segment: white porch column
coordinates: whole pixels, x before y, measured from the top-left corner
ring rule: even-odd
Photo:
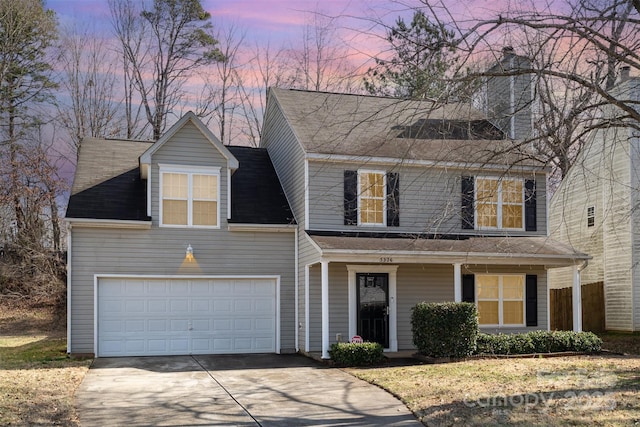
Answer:
[[[310,350],[309,325],[310,313],[309,302],[310,298],[309,297],[310,269],[310,265],[305,265],[305,296],[304,294],[305,302],[305,318],[304,322],[305,324],[304,328],[305,334],[305,342],[304,347],[307,354]]]
[[[581,291],[581,285],[580,270],[577,266],[573,266],[573,277],[572,298],[573,320],[573,331],[578,332],[582,332],[582,314]]]
[[[328,354],[329,346],[329,276],[328,261],[321,261],[321,287],[322,319],[322,359],[329,359],[329,352]]]
[[[462,302],[462,286],[461,267],[461,263],[455,263],[454,266],[454,302]]]

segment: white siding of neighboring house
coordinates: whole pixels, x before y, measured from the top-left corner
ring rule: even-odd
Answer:
[[[631,205],[632,209],[632,236],[633,244],[632,267],[632,295],[634,318],[634,331],[640,331],[640,138],[637,134],[631,137],[631,152],[632,162],[631,173],[632,201]]]
[[[578,250],[592,256],[588,266],[581,274],[582,284],[604,281],[606,329],[628,331],[640,329],[638,307],[640,303],[638,292],[640,281],[635,282],[640,244],[637,238],[637,228],[640,224],[638,200],[640,190],[637,167],[638,149],[636,141],[631,142],[628,129],[613,128],[594,132],[591,140],[580,155],[552,199],[550,205],[550,233],[553,238],[568,243]],[[550,271],[552,289],[572,286],[571,269],[560,269]],[[595,206],[595,227],[587,228],[587,210],[588,206]],[[624,83],[618,90],[626,88]]]
[[[630,203],[631,199],[630,174],[629,141],[624,130],[610,130],[606,136],[604,162],[611,165],[610,174],[603,184],[604,236],[603,240],[604,252],[604,272],[606,311],[606,328],[617,330],[632,330],[632,284],[631,217]]]
[[[603,239],[604,214],[603,209],[603,181],[602,177],[610,175],[610,166],[602,161],[605,148],[604,143],[605,137],[603,132],[596,132],[592,137],[552,198],[549,205],[549,233],[555,239],[568,244],[579,251],[586,253],[593,258],[581,273],[581,283],[586,284],[604,281],[603,258],[604,254]],[[573,269],[569,268],[553,269],[549,272],[552,289],[571,287],[573,283]],[[591,206],[595,207],[595,223],[593,227],[587,227],[587,209]]]

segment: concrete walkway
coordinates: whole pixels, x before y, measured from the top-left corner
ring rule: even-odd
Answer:
[[[113,425],[139,426],[144,425],[173,426],[193,425],[230,426],[417,426],[421,425],[401,402],[386,392],[337,369],[331,369],[299,355],[246,355],[220,356],[201,356],[105,358],[96,359],[76,394],[76,405],[82,426]]]

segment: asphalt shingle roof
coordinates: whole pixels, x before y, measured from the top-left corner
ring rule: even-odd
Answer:
[[[393,253],[416,254],[438,254],[455,256],[484,257],[490,254],[503,258],[537,258],[542,265],[554,259],[575,260],[585,260],[591,258],[585,254],[577,251],[567,245],[546,237],[511,237],[507,236],[477,237],[462,236],[458,239],[421,238],[417,237],[393,238],[355,237],[335,235],[315,235],[311,233],[310,237],[323,252],[347,251],[351,253],[359,253],[386,254]]]
[[[67,218],[126,220],[150,221],[146,213],[146,182],[141,179],[138,158],[153,144],[149,142],[118,140],[106,140],[90,138],[83,142],[81,149],[66,215]],[[228,222],[237,223],[262,224],[295,224],[293,216],[266,149],[259,149],[247,147],[227,147],[240,163],[239,168],[232,174],[232,219]]]
[[[410,160],[424,160],[438,162],[470,164],[524,165],[538,167],[545,166],[531,158],[528,148],[506,138],[487,121],[487,117],[469,103],[457,103],[439,104],[426,100],[409,100],[361,95],[330,93],[270,88],[270,101],[278,103],[286,119],[306,152],[321,154],[353,156],[369,156]],[[450,126],[457,127],[456,132],[438,136],[442,129]],[[469,128],[468,132],[459,130],[466,122]]]
[[[239,163],[239,167],[233,174],[231,180],[232,198],[231,218],[228,222],[235,223],[274,224],[295,224],[294,218],[276,173],[266,149],[235,146],[227,146],[230,152],[235,156]]]
[[[111,140],[88,138],[82,141],[73,184],[66,214],[67,218],[129,220],[149,220],[146,214],[146,186],[140,177],[138,159],[141,154],[151,146],[152,142],[143,141]]]

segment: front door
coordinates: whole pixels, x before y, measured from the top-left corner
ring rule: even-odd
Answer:
[[[358,317],[357,322],[358,327],[357,332],[365,341],[376,342],[380,343],[385,348],[389,348],[389,275],[386,273],[356,273],[357,293],[358,308],[357,313]]]

